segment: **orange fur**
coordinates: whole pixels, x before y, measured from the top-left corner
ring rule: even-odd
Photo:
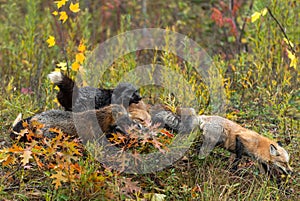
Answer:
[[[147,127],[151,126],[151,118],[150,114],[146,111],[141,109],[131,109],[129,112],[131,119],[140,123],[144,126]]]
[[[256,159],[260,162],[267,164],[271,163],[278,167],[286,173],[293,170],[289,165],[289,156],[286,150],[280,146],[276,142],[261,135],[254,131],[245,128],[230,120],[217,116],[208,116],[202,115],[197,117],[200,124],[200,128],[204,130],[203,136],[204,140],[203,146],[201,147],[200,154],[204,154],[211,150],[215,145],[219,144],[226,149],[230,151],[236,151],[237,147],[237,138],[243,146],[243,152],[242,154],[250,156]]]

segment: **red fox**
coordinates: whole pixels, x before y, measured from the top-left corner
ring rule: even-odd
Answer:
[[[198,118],[198,122],[200,125],[200,127],[203,131],[203,144],[200,149],[200,156],[204,156],[210,152],[216,145],[220,145],[224,148],[232,152],[235,152],[236,156],[233,165],[234,165],[233,169],[236,170],[240,159],[241,159],[242,155],[247,155],[256,159],[259,161],[261,171],[269,171],[269,164],[272,164],[276,166],[280,169],[286,174],[290,174],[292,172],[292,168],[289,165],[289,156],[286,150],[277,143],[261,135],[254,131],[245,128],[230,120],[217,116],[211,116],[199,115]],[[268,169],[263,169],[264,166]]]
[[[149,127],[151,126],[151,118],[150,114],[146,111],[141,109],[129,109],[129,114],[130,118],[136,122],[136,123],[140,123],[142,126]]]

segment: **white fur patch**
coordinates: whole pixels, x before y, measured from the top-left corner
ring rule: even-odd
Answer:
[[[62,72],[58,72],[54,71],[56,72],[51,72],[48,76],[48,77],[51,81],[52,82],[55,84],[57,84],[61,82],[63,78],[62,74],[60,73]]]
[[[18,122],[22,120],[22,113],[19,113],[17,117],[14,121],[12,127],[14,127]]]

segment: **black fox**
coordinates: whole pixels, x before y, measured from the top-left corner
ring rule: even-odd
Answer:
[[[126,108],[132,103],[138,103],[142,98],[138,92],[135,86],[129,83],[121,83],[114,89],[109,89],[90,87],[91,86],[83,87],[78,87],[74,81],[70,78],[60,72],[51,72],[48,76],[53,83],[58,86],[60,90],[57,95],[57,98],[60,104],[64,107],[66,111],[80,112],[95,109],[99,109],[105,106],[112,104],[122,104]]]

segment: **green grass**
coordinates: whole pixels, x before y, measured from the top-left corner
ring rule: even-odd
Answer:
[[[88,0],[80,1],[81,11],[77,14],[70,14],[70,19],[62,25],[51,13],[57,8],[53,1],[32,1],[0,0],[0,104],[0,150],[13,144],[9,136],[12,123],[18,114],[22,113],[25,118],[39,112],[59,107],[54,101],[56,91],[46,77],[56,66],[58,62],[67,62],[69,67],[74,62],[79,42],[83,40],[88,50],[86,56],[101,42],[120,33],[142,27],[174,28],[178,32],[188,36],[200,44],[211,56],[221,76],[227,101],[224,115],[237,122],[270,138],[282,141],[291,156],[291,165],[294,169],[294,174],[289,177],[277,175],[274,179],[259,173],[257,164],[244,159],[238,173],[230,172],[229,153],[221,149],[215,149],[213,153],[204,159],[198,159],[193,148],[184,157],[162,171],[141,175],[122,174],[106,168],[86,153],[74,161],[80,170],[74,181],[70,179],[56,190],[51,176],[55,173],[54,169],[42,169],[34,162],[30,163],[30,167],[24,168],[20,163],[21,157],[15,157],[16,163],[8,166],[0,165],[0,199],[13,200],[123,200],[127,199],[138,200],[161,194],[166,195],[165,200],[300,200],[300,121],[299,45],[300,23],[299,17],[300,4],[295,1],[253,1],[252,10],[249,2],[244,3],[237,10],[237,15],[233,17],[240,28],[247,17],[267,6],[271,9],[272,13],[282,25],[294,47],[298,61],[296,68],[291,67],[287,52],[289,48],[283,40],[284,36],[278,25],[268,14],[255,22],[247,22],[243,32],[246,43],[241,44],[230,33],[230,27],[218,27],[210,16],[213,5],[222,11],[225,17],[231,17],[228,10],[223,10],[218,1],[158,1],[148,2],[146,15],[142,13],[140,1],[123,2],[121,6],[107,1],[101,2]],[[203,81],[190,64],[184,62],[174,54],[152,50],[140,52],[142,54],[131,53],[119,58],[107,69],[100,84],[105,87],[114,87],[125,73],[141,64],[157,63],[169,67],[175,72],[180,73],[193,88],[193,92],[198,99],[197,105],[199,113],[209,114],[214,109],[207,106],[209,99],[209,90]],[[180,105],[185,103],[171,101],[167,90],[159,90],[150,87],[140,90],[147,100]],[[50,34],[55,36],[57,45],[49,49],[46,41]],[[70,75],[74,77],[77,73],[70,70]],[[30,93],[24,93],[23,89],[29,89]]]

